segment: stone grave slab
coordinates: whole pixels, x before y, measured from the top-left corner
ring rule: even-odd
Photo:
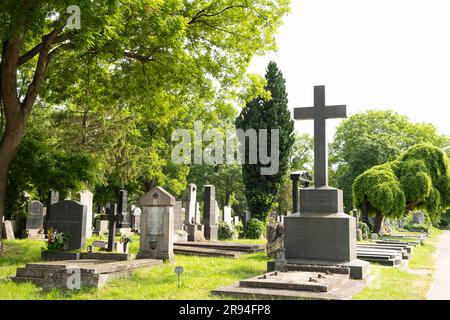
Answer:
[[[187,246],[180,246],[174,245],[173,250],[175,254],[192,255],[198,256],[217,257],[234,258],[232,259],[239,258],[241,254],[242,253],[236,251],[216,249],[210,248],[195,247]]]
[[[201,242],[175,242],[174,245],[179,246],[189,247],[196,248],[207,248],[212,249],[223,250],[234,251],[244,253],[252,253],[261,252],[265,251],[265,246],[263,245],[246,244],[238,243],[223,242],[217,241],[216,242],[210,241],[205,241]]]
[[[15,282],[31,282],[46,289],[58,288],[63,290],[68,289],[68,285],[73,270],[78,270],[79,276],[80,287],[88,287],[99,288],[103,286],[110,280],[129,275],[132,271],[143,268],[149,268],[163,264],[162,260],[141,259],[139,260],[122,261],[100,260],[74,260],[52,262],[36,263],[27,264],[24,268],[18,268],[16,272],[16,276],[11,279]]]
[[[304,299],[327,300],[349,300],[365,286],[365,281],[350,280],[348,275],[340,274],[331,274],[312,272],[273,272],[241,281],[237,284],[217,289],[212,291],[214,295],[238,297],[245,299]]]
[[[13,228],[11,221],[7,220],[6,220],[1,224],[3,224],[2,229],[2,237],[7,240],[15,240],[15,238]]]

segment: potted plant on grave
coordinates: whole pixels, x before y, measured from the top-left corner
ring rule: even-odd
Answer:
[[[131,243],[133,241],[132,238],[126,235],[122,235],[119,242],[122,244],[123,244],[123,249],[124,253],[127,253],[128,247],[128,243]]]

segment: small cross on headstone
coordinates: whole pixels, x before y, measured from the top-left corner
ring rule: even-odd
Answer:
[[[323,187],[328,185],[328,167],[327,154],[326,131],[326,119],[341,118],[346,118],[346,105],[330,106],[325,106],[325,86],[314,86],[314,107],[300,108],[294,108],[294,120],[314,120],[314,180],[315,188]]]

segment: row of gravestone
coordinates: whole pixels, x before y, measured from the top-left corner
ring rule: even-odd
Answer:
[[[203,224],[202,222],[199,208],[199,204],[197,201],[197,186],[191,182],[187,189],[187,199],[184,211],[184,218],[183,215],[183,209],[181,206],[181,202],[177,202],[175,209],[175,230],[184,230],[187,234],[187,241],[198,241],[202,239],[215,241],[217,240],[218,226],[219,220],[231,224],[238,224],[240,220],[239,216],[232,217],[232,211],[230,207],[225,206],[223,212],[223,217],[220,219],[218,203],[215,198],[215,187],[212,185],[205,185],[204,188],[203,215]],[[244,228],[250,218],[250,212],[244,212],[243,222]]]
[[[49,193],[48,203],[49,205],[47,210],[45,210],[43,203],[35,200],[29,203],[24,236],[31,239],[43,239],[44,237],[43,231],[51,217],[52,204],[53,205],[59,202],[59,194],[56,190]],[[128,215],[127,210],[128,195],[126,190],[119,190],[118,204],[109,205],[106,211],[115,210],[119,213],[124,215],[124,220],[118,223],[118,232],[125,233],[131,233],[131,229],[139,225],[139,219],[134,219]],[[85,205],[87,213],[86,218],[86,224],[84,228],[85,236],[87,238],[92,237],[92,223],[93,219],[92,210],[93,205],[92,198],[93,200],[92,193],[88,191],[83,191],[78,193],[79,195],[79,203]]]

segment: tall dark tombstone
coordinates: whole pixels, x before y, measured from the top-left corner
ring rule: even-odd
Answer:
[[[204,190],[204,235],[206,240],[217,241],[218,229],[218,216],[217,207],[215,204],[215,187],[212,185],[205,185]]]
[[[326,119],[341,118],[346,118],[346,106],[325,106],[325,86],[314,86],[314,107],[294,109],[294,120],[314,120],[314,186],[300,189],[299,212],[285,217],[284,230],[284,242],[286,263],[296,265],[325,265],[344,266],[349,268],[351,277],[357,279],[364,279],[369,274],[369,263],[357,259],[356,250],[356,219],[344,213],[343,202],[343,194],[342,190],[328,186],[328,167],[326,133]]]
[[[128,203],[128,194],[127,190],[120,190],[118,194],[117,203],[117,210],[118,214],[122,215],[123,219],[122,220],[118,222],[117,227],[120,229],[127,228],[131,228],[131,217],[128,213],[127,209]]]
[[[46,213],[44,221],[44,228],[46,228],[46,224],[48,220],[49,214],[51,209],[51,205],[55,204],[59,202],[59,192],[54,190],[50,190],[47,195],[46,207],[47,207]]]
[[[50,206],[50,210],[48,222],[48,227],[63,233],[69,237],[68,250],[79,250],[77,249],[85,250],[86,244],[86,235],[87,207],[76,201],[68,200],[64,200]]]
[[[293,213],[297,213],[299,209],[298,197],[299,193],[299,178],[301,174],[301,173],[297,171],[298,172],[292,172],[290,176],[292,181],[292,190],[293,204],[293,208],[292,206]]]

